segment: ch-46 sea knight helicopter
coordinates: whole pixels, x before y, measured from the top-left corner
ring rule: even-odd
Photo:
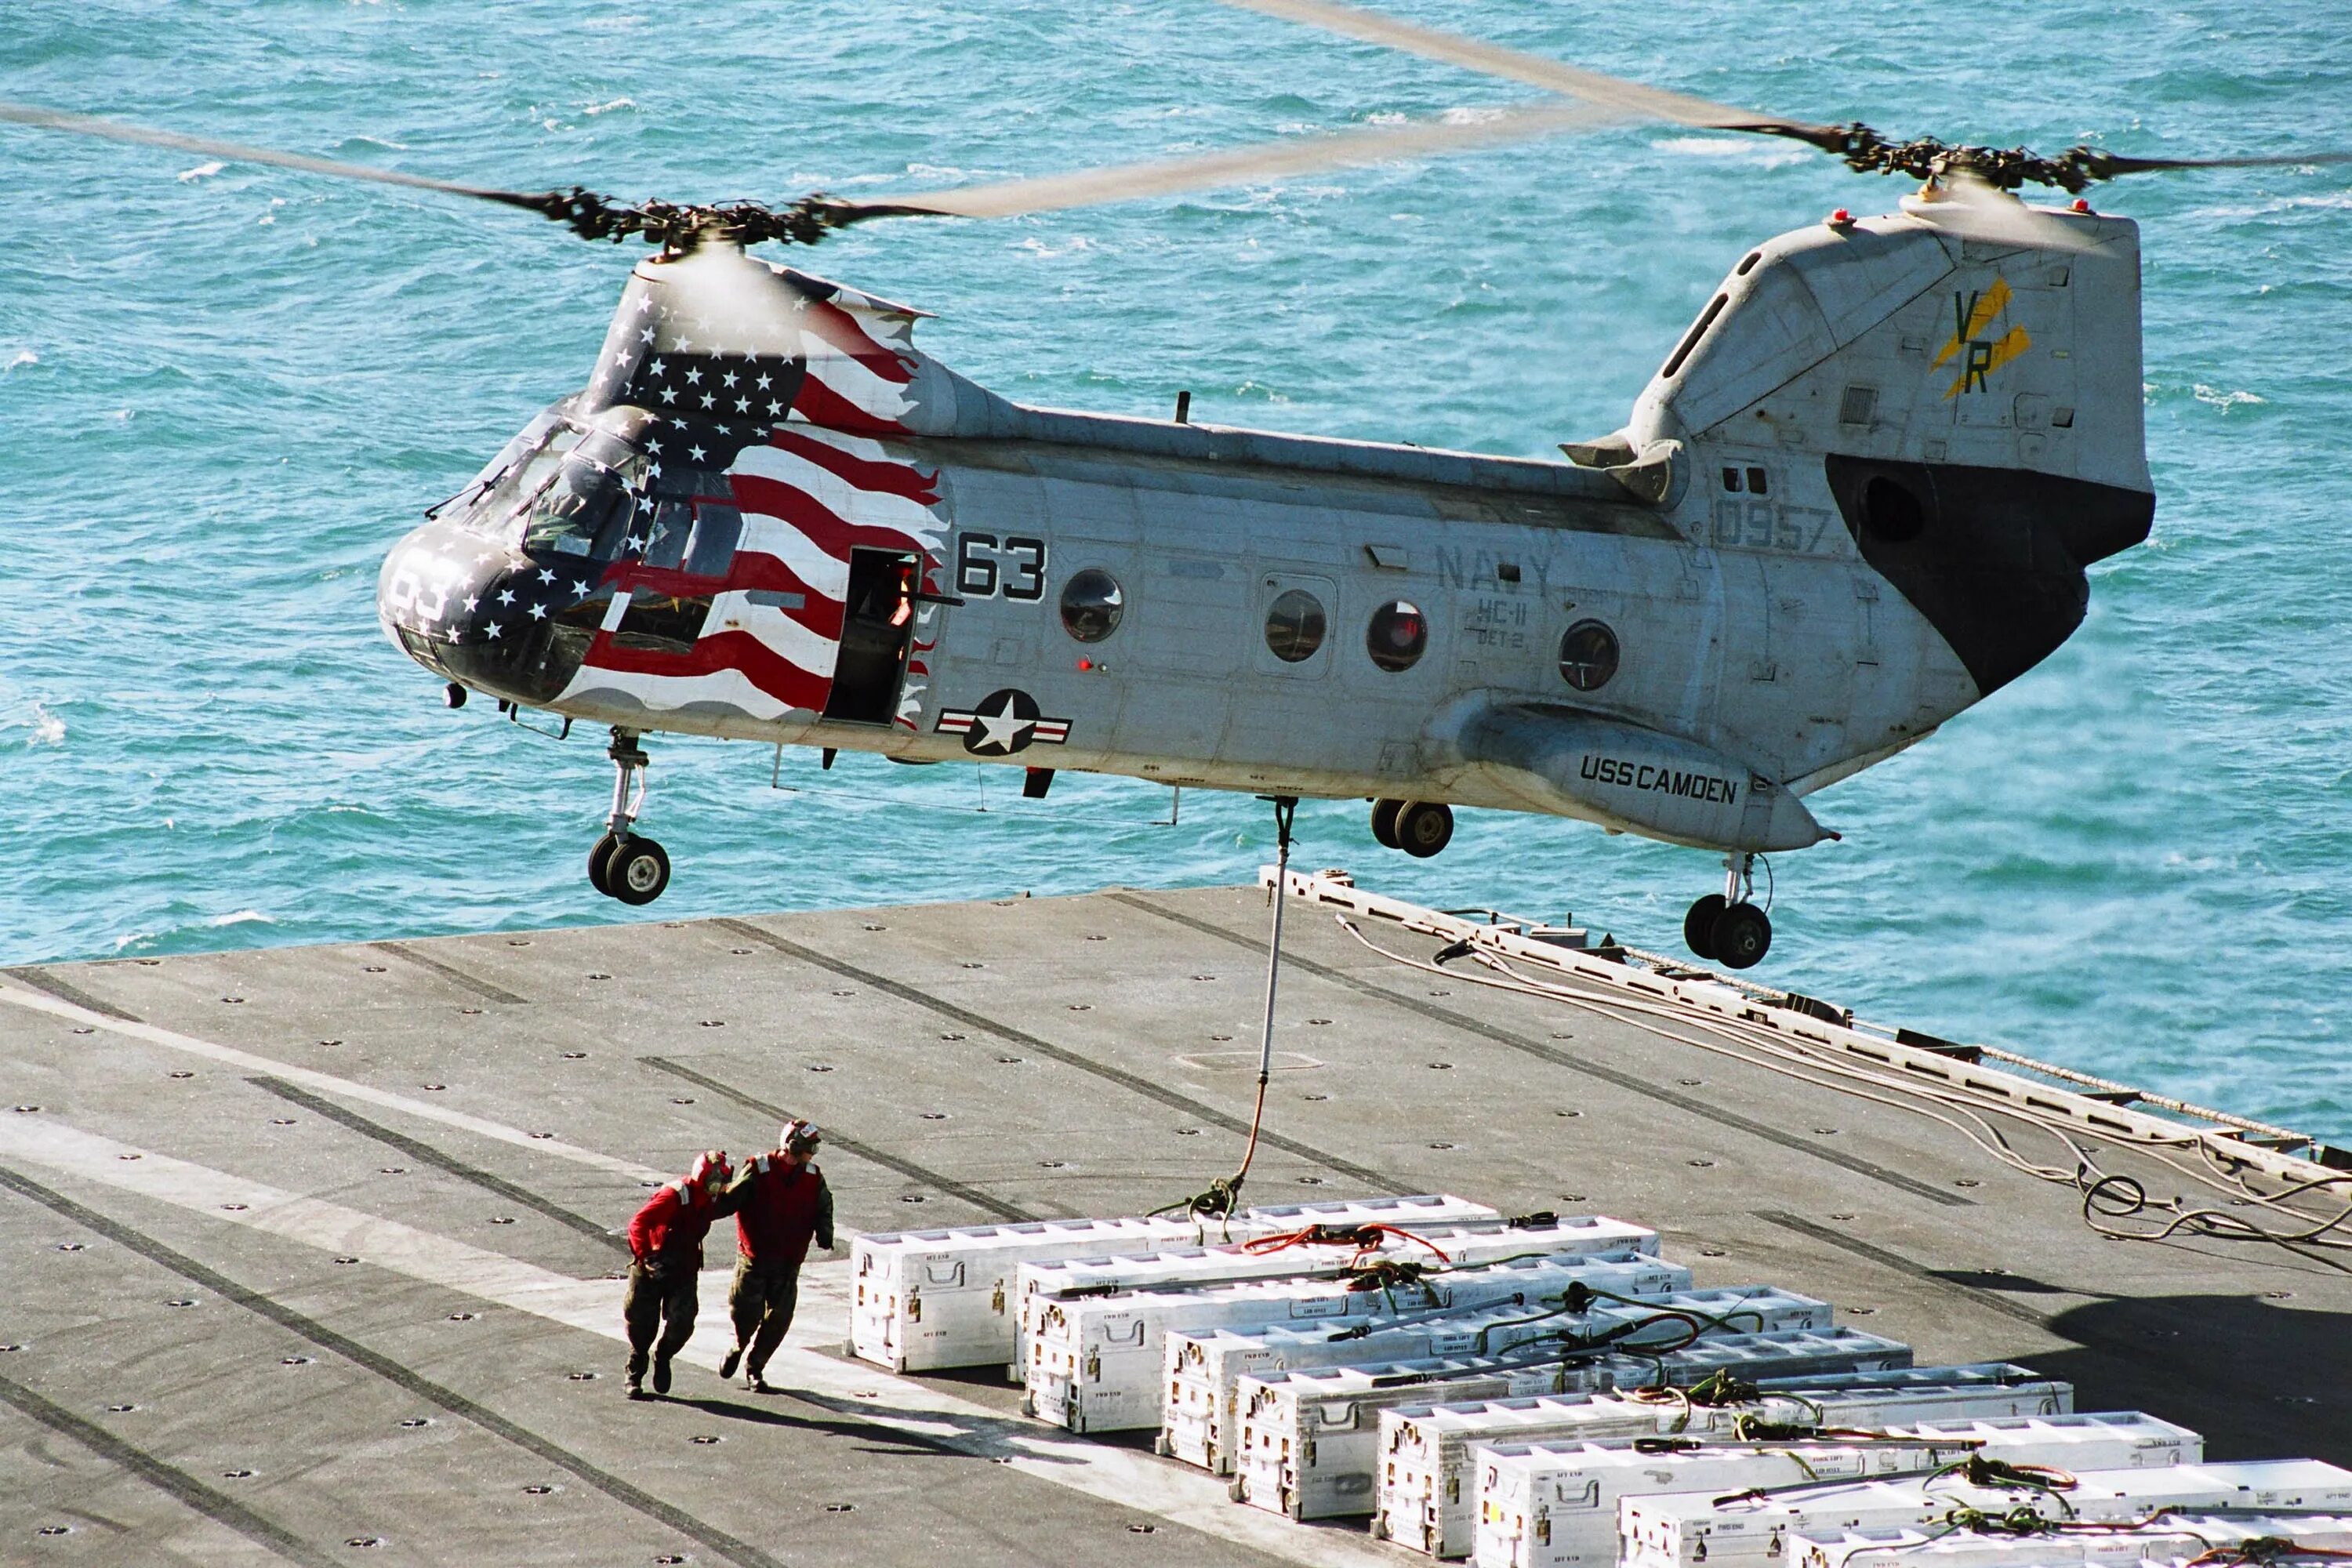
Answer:
[[[686,732],[882,753],[909,763],[970,758],[1024,765],[1033,797],[1064,767],[1280,796],[1370,797],[1375,837],[1417,857],[1445,847],[1454,805],[1556,814],[1726,856],[1726,880],[1686,915],[1690,949],[1735,968],[1764,956],[1771,927],[1749,898],[1755,856],[1832,838],[1807,797],[1924,739],[2057,648],[2084,617],[2086,566],[2147,538],[2155,503],[2143,444],[2137,226],[2089,207],[2027,208],[2013,192],[2182,167],[2341,162],[2347,154],[2165,160],[1886,141],[1864,124],[1813,125],[1667,93],[1318,0],[1228,1],[1539,86],[1552,95],[1483,121],[1405,126],[879,203],[808,196],[787,206],[624,205],[580,188],[536,195],[478,188],[6,105],[1,119],[479,197],[542,214],[593,239],[646,238],[586,388],[548,408],[389,554],[379,579],[380,617],[400,648],[464,694],[611,727],[615,794],[588,868],[596,888],[632,905],[657,898],[671,874],[663,848],[638,830],[646,733]],[[1638,117],[1795,139],[1922,185],[1885,216],[1833,216],[1742,254],[1615,432],[1538,462],[1187,424],[1025,407],[980,387],[914,346],[916,310],[744,254],[754,242],[804,244],[878,217],[1009,216],[1514,140]]]

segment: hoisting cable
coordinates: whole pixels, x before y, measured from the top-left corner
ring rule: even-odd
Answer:
[[[1150,1212],[1154,1215],[1181,1211],[1213,1217],[1229,1217],[1236,1212],[1240,1192],[1254,1160],[1260,1135],[1269,1085],[1284,912],[1287,899],[1286,871],[1293,840],[1293,823],[1298,798],[1292,795],[1260,796],[1274,806],[1277,840],[1277,874],[1270,892],[1272,917],[1259,1069],[1247,1142],[1239,1166],[1232,1176],[1214,1181],[1203,1191]]]

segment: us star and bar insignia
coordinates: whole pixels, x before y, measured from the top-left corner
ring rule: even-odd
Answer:
[[[935,732],[962,734],[966,752],[982,756],[1000,756],[1020,752],[1034,743],[1061,744],[1066,742],[1073,724],[1070,720],[1045,718],[1034,697],[1017,689],[1003,689],[988,696],[972,710],[943,709],[934,725]]]

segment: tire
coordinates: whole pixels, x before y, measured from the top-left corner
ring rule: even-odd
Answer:
[[[1394,830],[1400,847],[1416,858],[1431,858],[1441,852],[1450,841],[1454,829],[1454,819],[1450,807],[1443,803],[1412,802],[1403,805],[1398,815]]]
[[[1373,837],[1380,845],[1390,849],[1402,848],[1397,834],[1397,821],[1405,803],[1392,798],[1381,798],[1373,802],[1370,817],[1370,827]]]
[[[655,840],[633,836],[615,847],[606,864],[606,879],[610,895],[625,903],[642,906],[658,898],[670,879],[670,866],[666,852]]]
[[[622,840],[615,835],[607,831],[598,838],[589,853],[587,863],[588,879],[596,891],[608,897],[614,896],[606,875],[606,862]]]
[[[1724,895],[1712,893],[1696,900],[1687,911],[1684,927],[1685,945],[1699,959],[1712,961],[1716,956],[1713,934],[1715,924],[1728,906]]]
[[[1711,933],[1715,960],[1730,969],[1747,969],[1760,961],[1769,950],[1771,931],[1768,916],[1755,906],[1744,902],[1730,905],[1718,916]]]

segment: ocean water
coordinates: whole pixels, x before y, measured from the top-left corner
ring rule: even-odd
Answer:
[[[376,628],[372,591],[384,550],[537,409],[583,381],[633,252],[584,245],[531,217],[440,197],[0,127],[0,963],[1247,878],[1271,850],[1266,808],[1251,799],[1165,790],[1075,775],[1027,804],[1011,770],[916,768],[656,738],[648,818],[677,864],[671,892],[641,913],[594,896],[581,871],[610,786],[598,736],[542,740],[475,705],[457,714]],[[1776,944],[1759,976],[1945,1036],[1990,1041],[2325,1134],[2352,1134],[2352,169],[2148,175],[2099,197],[2145,224],[2147,438],[2160,496],[2154,542],[2097,568],[2088,625],[2047,664],[1902,757],[1812,799],[1845,840],[1774,861]],[[9,0],[0,10],[0,96],[489,184],[696,199],[914,190],[1509,103],[1527,90],[1207,2],[635,5],[626,1]],[[874,224],[798,262],[933,312],[919,341],[985,384],[1034,403],[1156,415],[1189,387],[1198,419],[1526,455],[1610,430],[1723,272],[1751,243],[1842,206],[1883,211],[1901,192],[1795,145],[1632,125],[1519,148],[992,224]],[[2352,51],[2335,5],[1998,3],[1947,15],[1882,0],[1817,5],[1383,0],[1394,12],[1645,81],[1785,113],[2053,150],[2084,139],[2134,153],[2242,153],[2352,140]],[[1360,802],[1303,806],[1298,857],[1412,899],[1577,919],[1671,951],[1685,904],[1720,879],[1709,858],[1548,819],[1465,812],[1453,848],[1427,863],[1375,849]]]

